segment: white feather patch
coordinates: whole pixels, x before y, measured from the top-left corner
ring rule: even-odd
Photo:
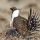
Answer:
[[[17,17],[18,17],[19,13],[19,10],[15,10],[12,15],[12,22],[14,18]]]

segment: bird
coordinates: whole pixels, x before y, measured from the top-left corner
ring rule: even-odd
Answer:
[[[30,14],[28,15],[28,19],[23,18],[22,16],[20,16],[20,10],[15,7],[12,8],[10,8],[12,10],[11,21],[10,23],[12,23],[10,25],[13,25],[11,27],[13,27],[13,29],[11,29],[6,34],[14,35],[15,37],[16,35],[19,36],[19,34],[24,37],[25,37],[31,34],[30,31],[39,31],[39,30],[36,30],[38,28],[38,26],[40,26],[39,22],[40,22],[39,18],[37,16],[39,15],[36,15],[36,13],[34,13],[34,10],[33,13],[32,13],[32,9],[30,8]],[[32,14],[34,14],[32,15]],[[38,21],[37,21],[38,20]]]
[[[12,9],[11,7],[12,13],[11,17],[12,15],[10,25],[12,24],[13,25],[13,29],[16,28],[19,33],[23,36],[27,35],[28,33],[27,26],[26,28],[27,24],[26,26],[27,21],[28,20],[20,16],[20,10],[14,7]]]

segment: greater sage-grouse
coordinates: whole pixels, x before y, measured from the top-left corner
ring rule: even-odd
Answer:
[[[19,9],[18,9],[14,7],[12,9],[11,7],[12,13],[12,19],[10,23],[11,23],[10,26],[12,24],[13,29],[10,29],[6,34],[15,36],[22,35],[20,36],[25,36],[29,34],[28,32],[27,25],[27,19],[24,18],[19,15],[19,11],[20,13]]]
[[[39,22],[40,22],[39,18],[37,17],[36,13],[33,12],[33,16],[32,13],[32,9],[30,9],[30,15],[28,16],[28,20],[24,18],[19,15],[20,12],[17,8],[13,7],[12,9],[11,7],[12,13],[12,18],[10,26],[12,24],[13,29],[9,30],[6,34],[15,35],[16,36],[17,35],[18,37],[19,34],[23,36],[29,35],[29,31],[36,31],[34,30],[39,31],[35,29],[39,26],[40,26]]]

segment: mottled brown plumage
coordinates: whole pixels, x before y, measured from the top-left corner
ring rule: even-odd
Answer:
[[[14,17],[13,27],[15,27],[20,34],[24,36],[27,35],[28,35],[27,23],[27,19],[24,18],[20,16],[19,16],[15,18]]]

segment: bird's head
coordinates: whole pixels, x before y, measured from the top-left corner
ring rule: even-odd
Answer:
[[[13,7],[9,9],[12,11],[13,14],[13,10],[14,11],[18,9],[15,7]]]

